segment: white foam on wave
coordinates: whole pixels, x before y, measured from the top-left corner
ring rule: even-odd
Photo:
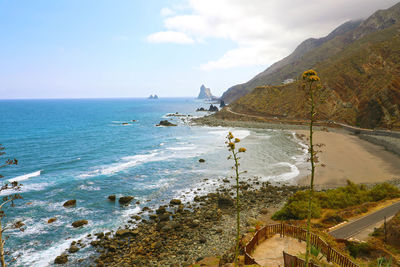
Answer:
[[[59,255],[69,247],[72,241],[77,241],[84,238],[88,234],[86,233],[72,239],[65,240],[58,243],[45,250],[39,251],[32,249],[27,250],[23,251],[23,257],[19,257],[16,262],[16,266],[50,266],[56,256]],[[21,251],[16,251],[13,256],[17,256]]]
[[[188,150],[192,150],[196,149],[196,146],[192,145],[190,146],[186,146],[174,147],[170,147],[166,148],[169,150],[179,151]]]
[[[23,193],[33,191],[40,191],[50,186],[52,184],[48,183],[34,183],[36,184],[31,184],[28,186],[27,187],[24,183],[24,187],[23,185],[20,190],[16,191],[10,189],[8,190],[4,190],[0,192],[0,196],[8,195],[11,193]]]
[[[221,137],[225,137],[224,138],[228,135],[229,132],[233,132],[232,133],[236,138],[243,139],[250,135],[252,133],[248,130],[244,130],[240,129],[241,130],[229,129],[226,129],[222,130],[217,130],[207,132],[210,134],[215,134]]]
[[[121,216],[124,218],[126,218],[139,213],[141,210],[142,209],[138,206],[136,206],[132,209],[127,209],[123,210]]]
[[[290,169],[290,171],[277,175],[270,176],[264,177],[261,179],[263,182],[270,181],[287,181],[292,179],[296,177],[300,174],[300,172],[296,165],[292,164],[288,162],[281,162],[273,165],[279,167],[281,167],[282,166],[291,168]]]
[[[46,226],[44,223],[36,222],[31,218],[29,218],[25,220],[23,219],[17,219],[17,221],[21,221],[26,225],[26,229],[23,231],[22,232],[17,230],[14,232],[20,237],[22,237],[30,235],[37,235],[42,234],[46,232],[45,230]]]
[[[156,152],[152,152],[154,153],[131,156],[126,157],[122,158],[123,163],[118,163],[112,164],[84,174],[79,175],[80,178],[85,178],[100,175],[109,175],[123,171],[123,170],[131,168],[139,164],[156,160],[156,156],[160,154]]]
[[[101,190],[100,187],[89,186],[85,185],[82,185],[78,187],[80,190],[91,191],[97,191]]]
[[[42,171],[43,170],[40,170],[38,171],[26,174],[9,179],[8,182],[18,182],[30,179],[30,178],[40,176],[40,175]]]

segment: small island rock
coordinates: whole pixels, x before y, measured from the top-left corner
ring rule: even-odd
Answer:
[[[169,126],[167,127],[172,126],[177,126],[177,125],[172,123],[167,120],[161,120],[163,121],[159,121],[161,122],[155,126]]]
[[[75,228],[82,227],[84,225],[88,224],[88,221],[86,220],[78,220],[74,222],[73,221],[72,226]]]
[[[46,222],[49,224],[54,222],[58,219],[54,217],[52,218],[51,218]]]
[[[119,198],[119,203],[122,205],[126,205],[130,203],[134,198],[135,197],[129,196],[124,196]]]
[[[64,203],[63,206],[66,207],[71,207],[76,205],[76,201],[74,198],[73,200],[69,200]]]

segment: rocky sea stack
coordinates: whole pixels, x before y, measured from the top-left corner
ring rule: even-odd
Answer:
[[[210,88],[206,88],[203,84],[200,88],[200,92],[197,98],[198,99],[211,100],[215,100],[218,98],[214,96],[213,96],[211,92]]]

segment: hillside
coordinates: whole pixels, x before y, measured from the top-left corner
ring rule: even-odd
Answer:
[[[333,120],[368,128],[385,127],[394,122],[399,127],[400,103],[400,22],[388,28],[365,35],[339,52],[334,57],[318,63],[313,66],[321,78],[326,99],[325,103],[319,106],[319,119],[326,120]],[[308,118],[308,109],[305,96],[301,87],[301,82],[297,81],[286,85],[257,87],[250,93],[231,104],[231,109],[237,112],[255,115],[272,116],[294,118]]]
[[[352,21],[344,23],[333,31],[326,37],[318,39],[311,38],[306,40],[299,45],[292,54],[272,65],[263,72],[259,74],[249,81],[243,84],[236,85],[228,89],[221,97],[225,102],[230,103],[249,92],[258,86],[271,85],[278,85],[287,79],[296,79],[305,70],[313,67],[320,63],[337,56],[337,54],[356,41],[371,33],[385,29],[400,21],[400,2],[389,9],[378,11],[364,21]]]

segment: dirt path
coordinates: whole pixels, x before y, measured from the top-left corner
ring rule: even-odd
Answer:
[[[296,239],[291,237],[287,237],[281,238],[279,234],[277,234],[272,237],[264,241],[264,242],[257,246],[252,256],[260,266],[277,267],[284,265],[283,256],[283,251],[284,251],[292,255],[297,255],[300,253],[305,253],[306,247],[306,243],[302,241],[300,242]]]

